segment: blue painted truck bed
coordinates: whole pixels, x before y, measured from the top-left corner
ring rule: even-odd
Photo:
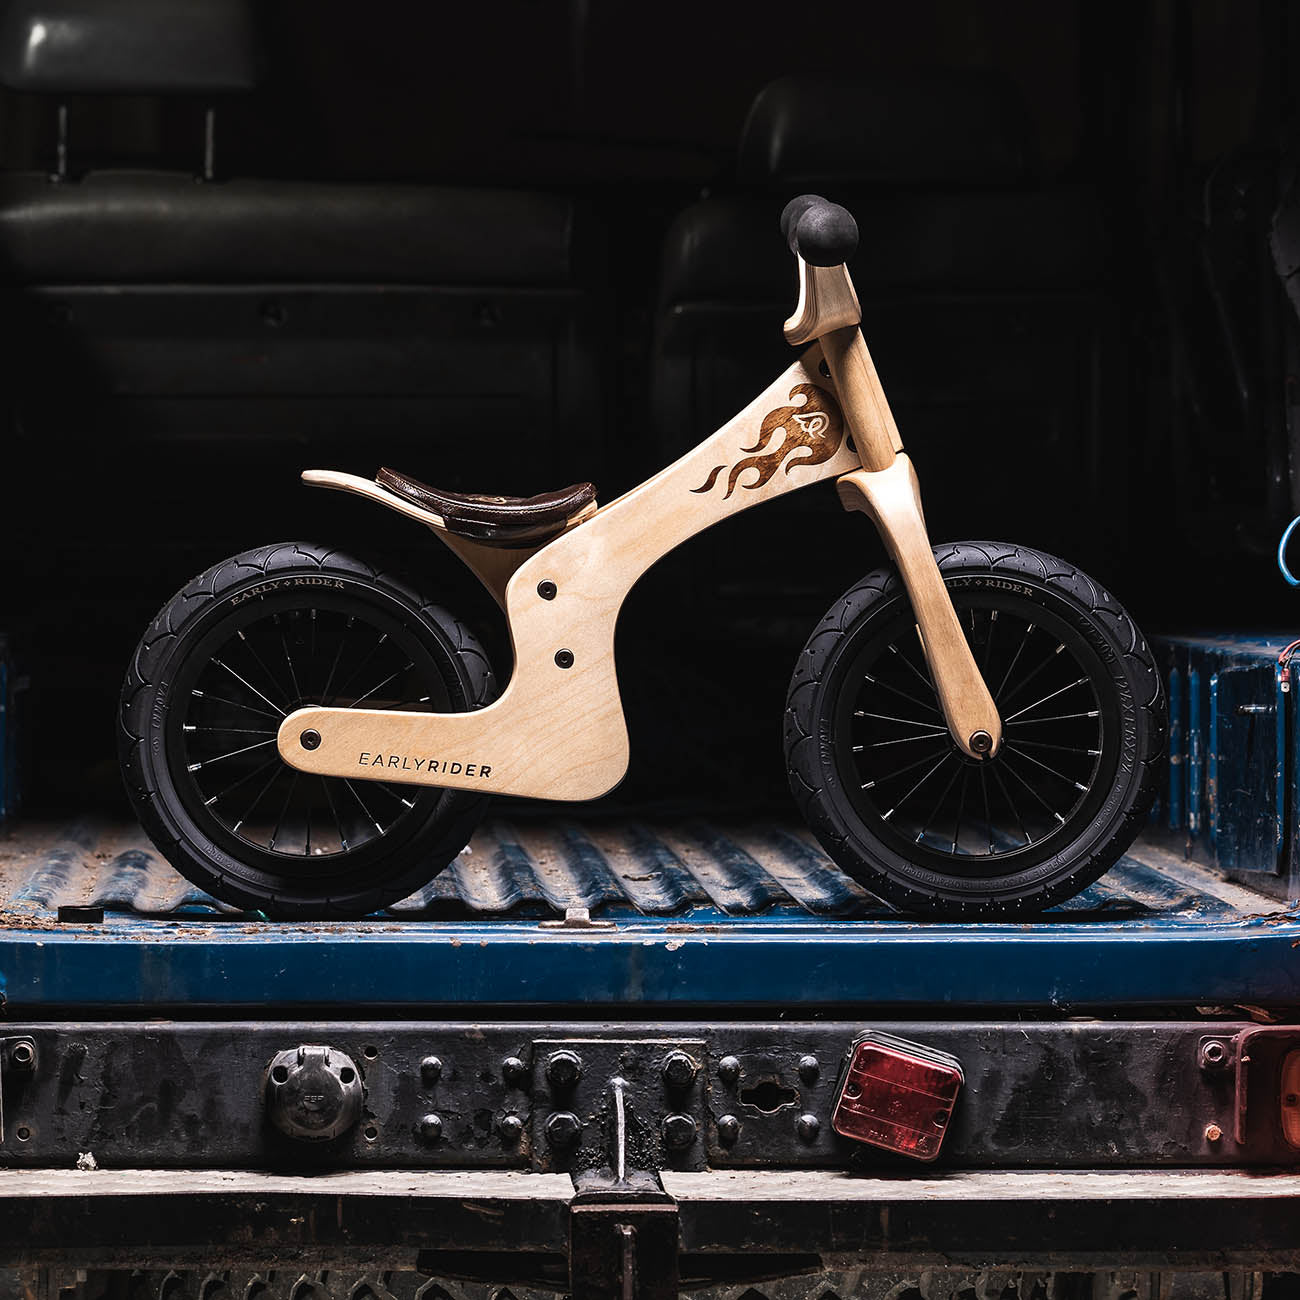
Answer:
[[[1155,828],[1093,888],[1038,919],[1016,924],[941,924],[900,918],[837,871],[802,827],[777,824],[579,822],[553,818],[490,822],[449,870],[420,893],[366,923],[277,924],[225,910],[178,877],[134,829],[86,825],[14,827],[0,832],[0,977],[9,1018],[127,1008],[143,1014],[207,1008],[416,1012],[564,1008],[584,1014],[628,1008],[772,1008],[803,1017],[833,1008],[1076,1009],[1226,1005],[1279,1006],[1300,1004],[1300,911],[1184,858],[1180,845]],[[59,908],[103,907],[103,922],[59,921]]]

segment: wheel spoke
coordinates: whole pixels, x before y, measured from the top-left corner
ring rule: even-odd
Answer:
[[[383,633],[372,648],[352,670],[341,686],[336,689],[334,699],[344,696],[347,688],[360,672],[370,661],[388,639],[388,633]]]
[[[274,738],[261,741],[221,755],[215,758],[205,759],[188,765],[188,771],[195,772],[214,764],[263,747],[275,743]]]
[[[937,692],[930,678],[913,664],[906,654],[899,650],[896,645],[892,644],[888,647],[910,671],[937,697]]]
[[[1100,710],[1092,710],[1077,713],[1038,718],[1022,719],[1005,722],[1004,726],[1017,726],[1034,725],[1053,722],[1087,718],[1100,718]]]
[[[236,734],[273,736],[277,734],[277,730],[258,728],[208,727],[195,724],[184,724],[181,732],[188,734]]]
[[[968,768],[960,763],[944,787],[929,815],[926,819],[916,837],[916,842],[919,843],[923,841],[931,823],[937,815],[942,805],[958,778],[964,771],[968,772]]]
[[[301,772],[295,770],[289,784],[289,788],[277,819],[275,823],[267,847],[273,851],[279,836],[281,827],[297,785]]]
[[[351,780],[343,777],[344,783],[351,792],[367,818],[374,826],[379,835],[384,835],[384,829],[373,815],[368,806],[362,798]]]
[[[911,702],[940,716],[942,711],[936,705],[928,703],[920,698],[868,673],[864,674],[865,680],[883,688]]]
[[[896,802],[894,807],[882,815],[882,820],[889,820],[893,813],[917,792],[939,768],[953,756],[950,750],[940,757],[938,761]]]
[[[1087,683],[1089,679],[1086,675],[1077,679],[1041,698],[1034,703],[1019,710],[1006,719],[1004,725],[1013,723],[1026,713],[1078,686]]]
[[[1013,686],[1011,690],[1001,704],[1005,707],[1031,683],[1038,675],[1055,662],[1057,658],[1065,649],[1064,643],[1059,643],[1047,658],[1041,661],[1037,667]]]
[[[946,733],[940,732],[930,732],[919,735],[884,741],[868,743],[864,748],[873,749],[921,740],[925,740],[933,742],[940,741]]]
[[[907,725],[923,727],[942,732],[947,731],[947,727],[919,720],[888,715],[863,710],[859,710],[853,715],[857,717],[877,719]]]
[[[933,753],[900,767],[891,767],[887,773],[862,785],[862,789],[874,788],[879,784],[896,779],[924,765],[933,761]],[[854,746],[855,751],[860,751],[862,746]]]
[[[988,846],[988,856],[992,856],[995,852],[994,836],[988,787],[986,766],[982,765],[979,769],[981,782]]]
[[[322,705],[326,705],[330,697],[330,688],[332,684],[355,620],[352,616],[348,616],[324,687],[321,692],[320,700]]]
[[[999,700],[1013,672],[1018,661],[1026,646],[1035,626],[1033,623],[1027,623],[1024,636],[1009,665],[998,688],[993,694],[995,703]]]
[[[1019,782],[1044,809],[1061,824],[1065,824],[1065,818],[1048,804],[1032,786],[1010,766],[1004,764],[1002,770]]]
[[[262,716],[274,718],[276,715],[243,702],[232,700],[194,688],[191,692],[192,697],[223,704]]]
[[[1008,744],[1003,747],[1009,753],[1014,753],[1020,758],[1053,775],[1061,781],[1073,786],[1080,791],[1086,792],[1088,787],[1047,764],[1036,759],[1031,755],[1024,753],[1014,746]]]
[[[404,668],[400,668],[391,674],[364,694],[354,699],[348,707],[354,708],[397,677],[414,667],[414,663],[408,663]]]
[[[275,690],[283,694],[285,690],[283,686],[270,670],[246,636],[245,632],[241,628],[236,635],[244,647],[258,665],[268,681],[274,686]],[[290,697],[286,695],[286,705],[288,705]]]
[[[298,679],[291,655],[289,651],[283,625],[280,620],[278,615],[274,615],[273,620],[279,632],[280,640],[293,688],[293,701],[299,701],[303,698]]]
[[[998,766],[992,769],[994,778],[1007,802],[1010,811],[1027,845],[1032,845],[1033,840],[1026,827],[1017,807],[1011,798]],[[990,825],[990,846],[992,851],[992,829]]]
[[[982,676],[986,674],[999,611],[995,608],[989,611],[988,629],[982,650],[980,666]]]
[[[278,754],[269,758],[224,788],[216,794],[205,800],[205,806],[213,805],[243,784],[264,772],[269,767],[279,762]]]
[[[369,782],[373,787],[381,790],[392,798],[395,799],[407,808],[413,808],[415,805],[413,800],[394,790],[391,784],[384,782]]]
[[[1102,750],[1076,746],[1070,746],[1018,737],[1015,745],[1020,748],[1025,746],[1093,757],[1100,757]]]
[[[237,672],[222,660],[214,658],[212,662],[233,676],[250,691],[268,705],[282,718],[287,716],[286,712],[278,706]]]
[[[967,790],[969,785],[970,767],[965,766],[962,773],[962,783],[958,798],[958,804],[952,839],[952,854],[957,854],[960,834],[965,807]]]
[[[275,782],[287,770],[282,766],[272,772],[266,783],[262,786],[255,798],[238,820],[230,827],[233,833],[238,834],[241,828],[260,804],[263,798]]]
[[[376,798],[362,788],[362,782],[338,778],[300,779],[300,772],[282,762],[277,750],[278,725],[287,714],[282,702],[295,709],[305,700],[375,707],[373,700],[446,698],[435,661],[417,648],[410,633],[386,615],[372,619],[365,611],[295,605],[282,601],[241,627],[233,627],[182,690],[189,712],[177,718],[175,771],[190,782],[182,791],[192,809],[212,820],[209,834],[236,838],[295,873],[312,870],[305,860],[353,853],[379,836],[386,836],[419,805],[419,790],[390,782],[365,783],[384,792]],[[353,687],[369,688],[352,700]],[[247,850],[226,845],[237,857]]]
[[[325,778],[321,777],[321,782],[331,814],[335,822],[336,828],[342,851],[346,852],[349,848],[348,840],[343,828],[342,820],[338,812],[329,783]]]

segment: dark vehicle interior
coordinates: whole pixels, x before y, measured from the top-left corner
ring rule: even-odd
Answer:
[[[1066,556],[1110,586],[1147,631],[1274,631],[1294,624],[1294,597],[1278,576],[1273,553],[1300,500],[1296,453],[1300,222],[1295,166],[1297,15],[1283,0],[1110,3],[825,3],[792,19],[788,6],[669,0],[651,6],[513,1],[487,6],[288,0],[10,0],[0,17],[0,285],[6,322],[0,632],[26,689],[19,697],[24,801],[34,813],[125,815],[113,747],[115,701],[133,645],[158,607],[195,572],[250,545],[302,537],[395,556],[480,626],[504,677],[510,655],[495,607],[417,524],[297,480],[313,466],[370,475],[386,464],[448,490],[531,495],[590,479],[609,502],[718,427],[791,361],[780,326],[795,304],[795,273],[776,220],[791,196],[814,190],[852,209],[862,234],[853,272],[868,342],[921,480],[933,539],[1010,539]],[[778,740],[786,682],[805,635],[839,592],[885,560],[875,534],[824,485],[731,521],[666,559],[636,588],[620,622],[621,677],[634,748],[630,777],[602,809],[773,811],[789,803]]]

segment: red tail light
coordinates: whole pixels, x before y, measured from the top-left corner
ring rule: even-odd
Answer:
[[[865,1033],[854,1040],[841,1080],[839,1095],[832,1116],[832,1128],[842,1136],[927,1162],[937,1158],[964,1078],[960,1062],[949,1054],[883,1033]]]

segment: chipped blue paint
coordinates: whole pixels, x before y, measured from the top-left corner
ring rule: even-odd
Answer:
[[[1207,759],[1206,802],[1208,828],[1208,838],[1213,845],[1217,839],[1218,817],[1218,764],[1219,742],[1219,673],[1211,673],[1209,688],[1209,738]]]
[[[1277,656],[1294,638],[1289,632],[1251,637],[1206,635],[1159,638],[1155,644],[1169,690],[1171,725],[1171,763],[1167,820],[1171,830],[1203,835],[1203,852],[1236,879],[1279,878],[1288,889],[1300,888],[1300,865],[1288,828],[1300,825],[1300,795],[1296,788],[1300,749],[1288,740],[1287,719],[1290,695],[1281,692]]]
[[[1187,758],[1187,824],[1192,836],[1198,835],[1201,828],[1202,806],[1201,776],[1203,759],[1201,725],[1201,695],[1200,672],[1194,667],[1190,667],[1187,676],[1188,685]]]
[[[45,851],[5,905],[0,937],[0,976],[9,1018],[127,1008],[151,1016],[220,1008],[291,1014],[317,1011],[477,1012],[489,1008],[772,1007],[811,1014],[828,1008],[1118,1007],[1300,1002],[1300,914],[1142,842],[1098,883],[1044,916],[1021,924],[935,924],[901,918],[837,870],[801,827],[772,822],[729,827],[702,820],[661,826],[554,820],[489,823],[450,870],[416,895],[366,923],[287,924],[254,920],[226,911],[184,882],[145,846],[110,837],[110,852],[92,827],[74,827],[65,841]],[[61,901],[105,907],[102,925],[60,925],[53,915]],[[547,927],[574,906],[614,927],[590,931]]]
[[[1285,840],[1287,785],[1286,723],[1288,694],[1281,691],[1281,667],[1274,661],[1275,756],[1275,866],[1280,870],[1285,870]]]
[[[944,925],[899,921],[866,923],[772,916],[740,919],[706,914],[673,925],[651,919],[621,920],[613,931],[548,931],[520,922],[368,923],[343,927],[191,925],[150,921],[102,930],[76,926],[50,934],[7,931],[0,938],[0,958],[11,1019],[75,1006],[79,1012],[125,1006],[141,1009],[257,1008],[262,1012],[346,1007],[353,1014],[368,1008],[569,1007],[637,1004],[656,1007],[779,1006],[791,1013],[833,1007],[1089,1007],[1300,1002],[1300,920],[1294,915],[1181,925],[1136,921],[1010,925]]]
[[[1186,771],[1184,750],[1183,691],[1183,675],[1176,666],[1171,666],[1167,676],[1167,688],[1169,715],[1168,824],[1169,829],[1175,831],[1182,829],[1185,815],[1185,787]]]

